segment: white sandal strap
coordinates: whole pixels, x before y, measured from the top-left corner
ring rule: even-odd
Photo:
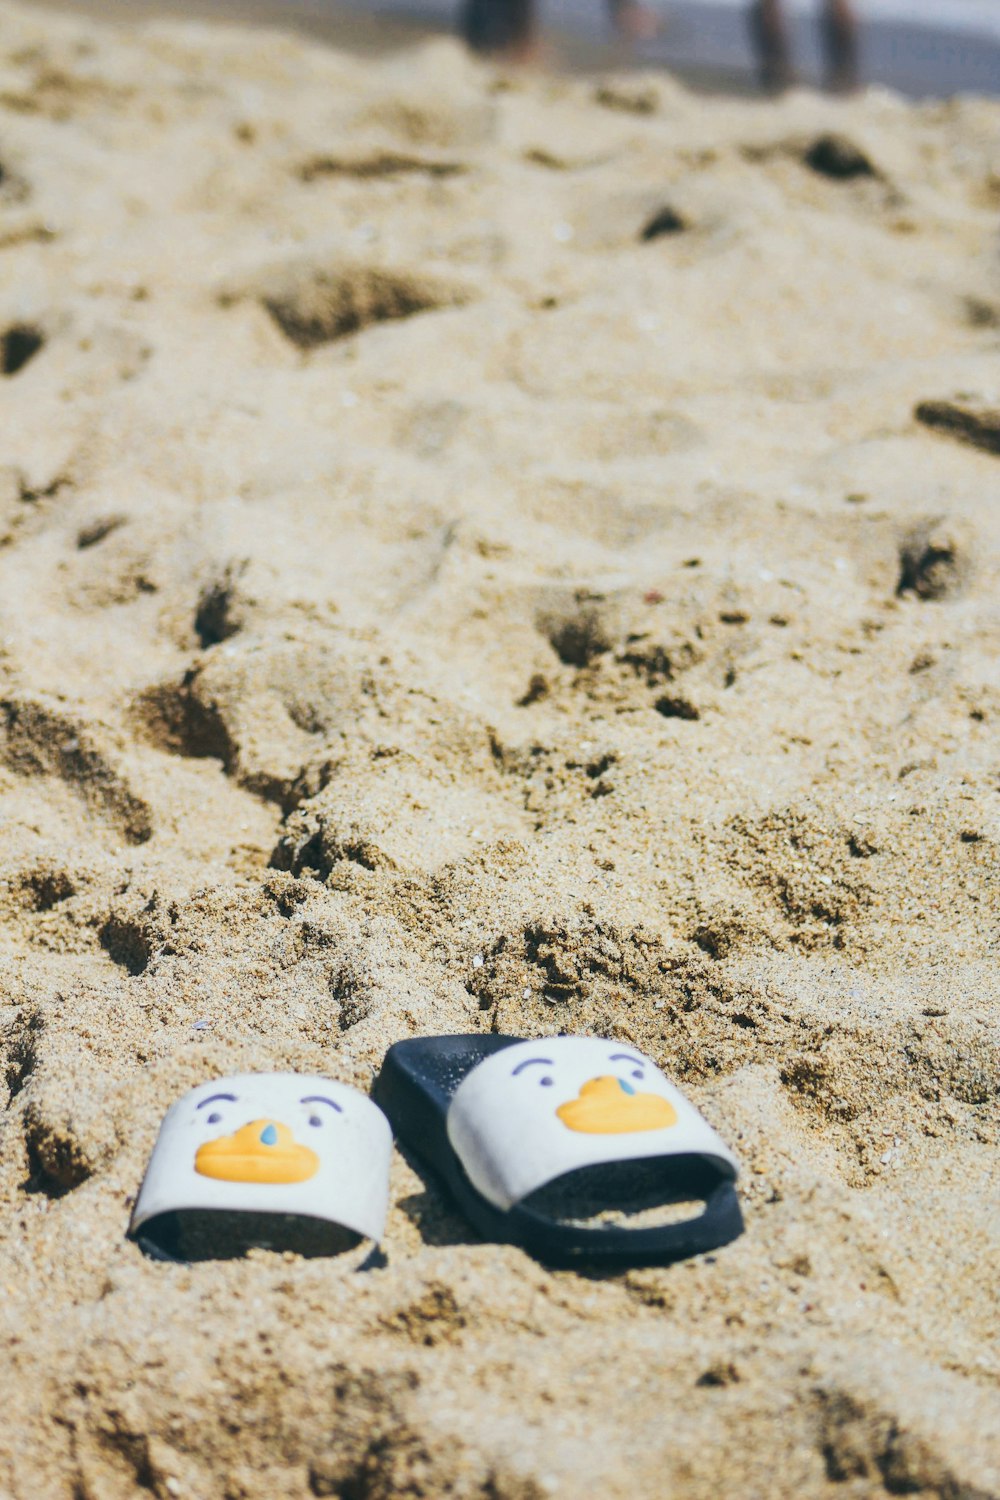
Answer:
[[[315,1075],[265,1073],[230,1076],[201,1085],[173,1104],[164,1118],[132,1216],[130,1234],[161,1213],[198,1209],[303,1215],[332,1222],[374,1241],[381,1240],[386,1219],[392,1134],[383,1112],[365,1095],[350,1086]]]
[[[504,1211],[568,1172],[600,1164],[662,1157],[693,1156],[710,1163],[723,1179],[735,1179],[739,1167],[731,1151],[690,1102],[648,1058],[626,1043],[579,1037],[559,1037],[518,1043],[489,1055],[458,1086],[447,1116],[448,1137],[471,1182],[486,1200]]]

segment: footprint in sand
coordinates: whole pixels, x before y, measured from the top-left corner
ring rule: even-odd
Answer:
[[[461,305],[469,299],[466,290],[422,273],[349,263],[328,266],[302,265],[261,277],[257,285],[242,293],[224,292],[219,304],[226,307],[249,296],[256,297],[288,341],[304,352],[345,338],[375,324],[409,318],[420,313]]]
[[[34,325],[19,323],[8,327],[0,337],[0,373],[7,378],[17,375],[43,348],[45,341],[42,331]]]

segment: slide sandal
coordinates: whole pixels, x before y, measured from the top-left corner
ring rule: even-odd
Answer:
[[[733,1154],[693,1106],[650,1060],[626,1043],[579,1037],[547,1037],[533,1042],[505,1036],[474,1034],[404,1040],[389,1048],[374,1093],[402,1143],[439,1173],[469,1220],[486,1239],[516,1243],[545,1264],[634,1266],[666,1263],[723,1246],[742,1233],[742,1217],[734,1184],[738,1168]],[[703,1212],[678,1221],[669,1209],[701,1201]]]
[[[316,1076],[279,1073],[225,1077],[197,1087],[172,1105],[164,1118],[131,1218],[129,1234],[151,1258],[184,1261],[229,1258],[256,1247],[314,1255],[338,1254],[366,1240],[380,1241],[387,1214],[392,1133],[385,1115],[367,1096],[347,1085]]]

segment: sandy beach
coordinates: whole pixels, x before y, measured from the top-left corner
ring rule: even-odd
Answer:
[[[663,74],[558,79],[478,66],[447,40],[368,62],[274,32],[170,22],[127,29],[0,5],[0,808],[3,824],[0,1032],[0,1495],[3,1500],[281,1500],[456,1496],[456,1500],[739,1500],[1000,1497],[1000,1038],[997,1027],[1000,657],[1000,105],[972,99],[914,106],[882,89],[844,103],[797,91],[778,103],[699,99]],[[645,1050],[685,1089],[739,1155],[746,1234],[716,1254],[667,1268],[594,1276],[548,1271],[515,1249],[480,1242],[426,1174],[396,1152],[384,1267],[264,1253],[189,1266],[152,1263],[125,1235],[163,1110],[189,1087],[223,1073],[291,1068],[370,1088],[387,1045],[412,1034],[475,1031],[604,1034]]]

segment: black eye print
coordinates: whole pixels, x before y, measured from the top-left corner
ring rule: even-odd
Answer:
[[[552,1086],[554,1080],[550,1077],[546,1076],[541,1078],[539,1081],[541,1087],[547,1087]]]
[[[222,1117],[218,1112],[212,1112],[207,1118],[207,1123],[212,1124],[216,1124],[221,1121]]]
[[[323,1124],[321,1118],[317,1115],[313,1114],[309,1118],[308,1122],[311,1127],[319,1127]]]

